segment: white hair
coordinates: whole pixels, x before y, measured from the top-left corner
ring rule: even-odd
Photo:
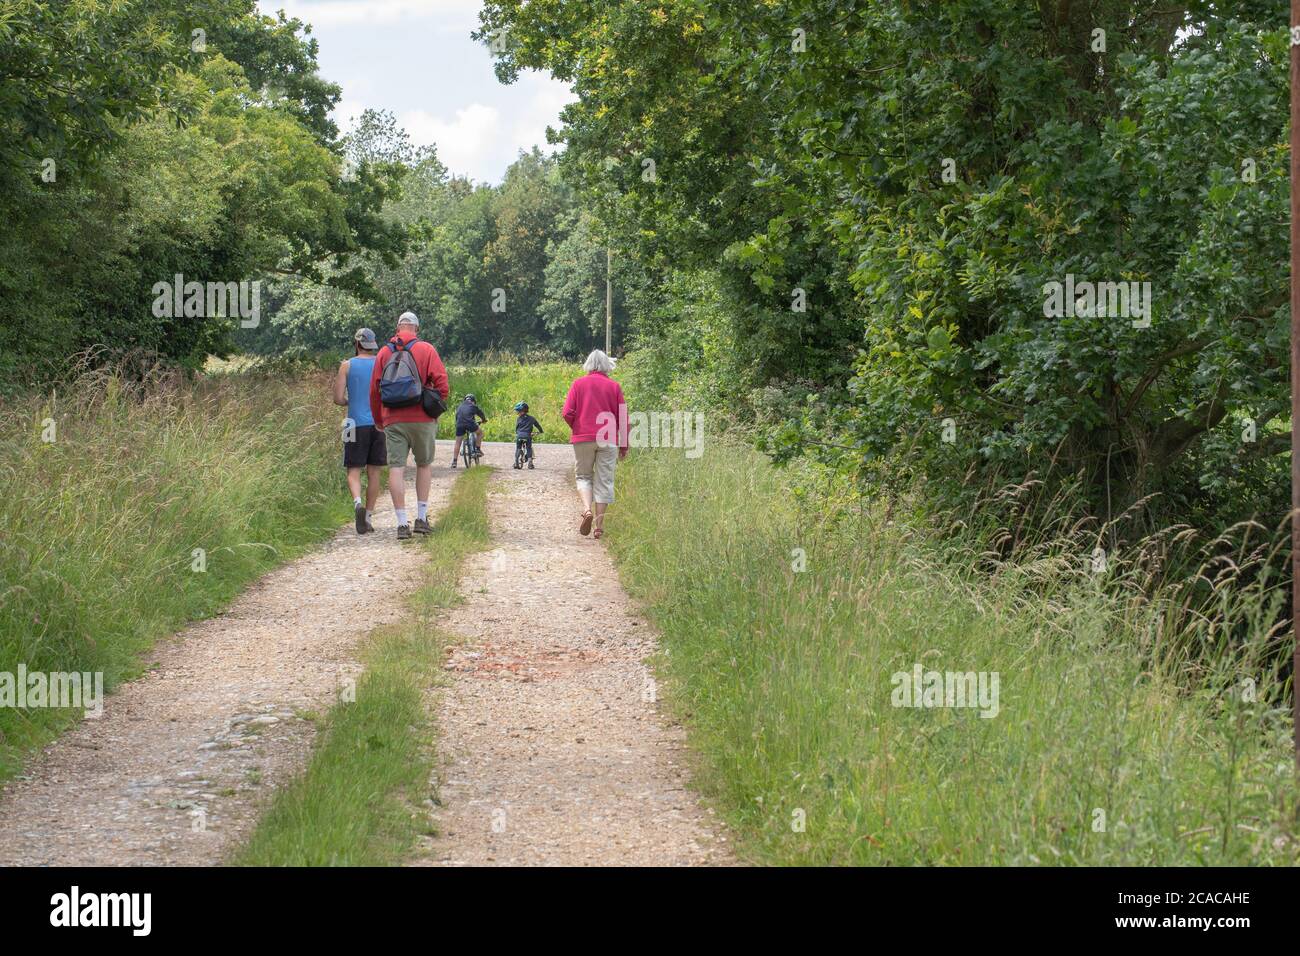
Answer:
[[[418,318],[413,312],[407,311],[402,314],[398,320],[398,325],[409,325],[418,328],[419,326],[419,322]]]
[[[615,367],[615,360],[609,357],[604,351],[597,349],[590,352],[583,364],[584,371],[589,373],[595,371],[609,374],[613,372]]]

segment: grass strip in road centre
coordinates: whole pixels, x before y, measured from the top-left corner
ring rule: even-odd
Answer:
[[[422,808],[434,759],[434,721],[427,704],[427,690],[440,678],[446,635],[434,622],[434,613],[458,602],[458,574],[465,557],[483,548],[490,539],[486,500],[491,468],[477,466],[462,473],[452,488],[450,502],[423,543],[429,555],[422,586],[410,596],[411,618],[374,632],[364,652],[365,670],[356,683],[354,700],[337,702],[326,717],[307,770],[278,794],[250,838],[233,859],[236,864],[258,866],[369,866],[398,864],[429,825]]]

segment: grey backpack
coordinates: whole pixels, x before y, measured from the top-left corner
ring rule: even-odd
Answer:
[[[395,338],[388,343],[392,351],[383,368],[379,382],[380,401],[383,406],[390,408],[402,408],[420,404],[424,389],[418,365],[407,344]],[[410,345],[419,340],[412,339]]]

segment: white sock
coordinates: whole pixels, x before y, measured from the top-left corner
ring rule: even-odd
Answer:
[[[399,527],[407,525],[407,514],[405,508],[396,508],[395,511],[397,524]]]
[[[427,502],[419,501],[421,502],[417,502],[417,516],[419,520],[427,520],[427,512],[428,506]]]
[[[365,516],[367,521],[370,521],[372,517],[372,511],[370,510],[366,510]]]
[[[354,496],[354,507],[362,505],[362,499],[358,496]]]

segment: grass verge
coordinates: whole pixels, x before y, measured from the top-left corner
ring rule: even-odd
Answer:
[[[450,501],[423,546],[430,552],[422,586],[411,596],[412,619],[373,633],[362,658],[366,668],[355,687],[355,700],[338,702],[327,715],[307,770],[277,794],[247,843],[235,856],[235,864],[258,866],[374,866],[398,863],[428,825],[421,808],[433,764],[433,719],[427,708],[426,692],[440,678],[445,635],[434,625],[434,612],[458,602],[457,582],[462,561],[490,541],[486,497],[491,468],[477,467],[463,472],[453,485]]]
[[[156,639],[222,608],[250,581],[326,538],[350,513],[339,466],[338,415],[327,399],[328,381],[320,375],[287,382],[259,376],[226,376],[219,381],[162,376],[142,382],[105,372],[87,376],[60,394],[6,402],[0,419],[0,619],[0,672],[102,673],[106,691],[141,672],[141,659]],[[26,756],[82,717],[83,709],[0,706],[0,782],[17,774]]]
[[[609,513],[610,542],[624,581],[663,632],[665,700],[685,719],[698,760],[697,784],[725,814],[748,858],[776,864],[1080,864],[1097,865],[1296,864],[1299,858],[1286,681],[1245,646],[1207,669],[1157,645],[1177,648],[1186,636],[1163,634],[1158,601],[1138,603],[1113,597],[1076,560],[991,574],[976,568],[979,556],[950,540],[941,547],[871,512],[797,502],[783,476],[753,452],[716,445],[697,462],[667,452],[635,454],[620,471],[619,504]],[[926,671],[999,674],[997,716],[982,717],[978,708],[896,706],[894,677],[919,665]]]

